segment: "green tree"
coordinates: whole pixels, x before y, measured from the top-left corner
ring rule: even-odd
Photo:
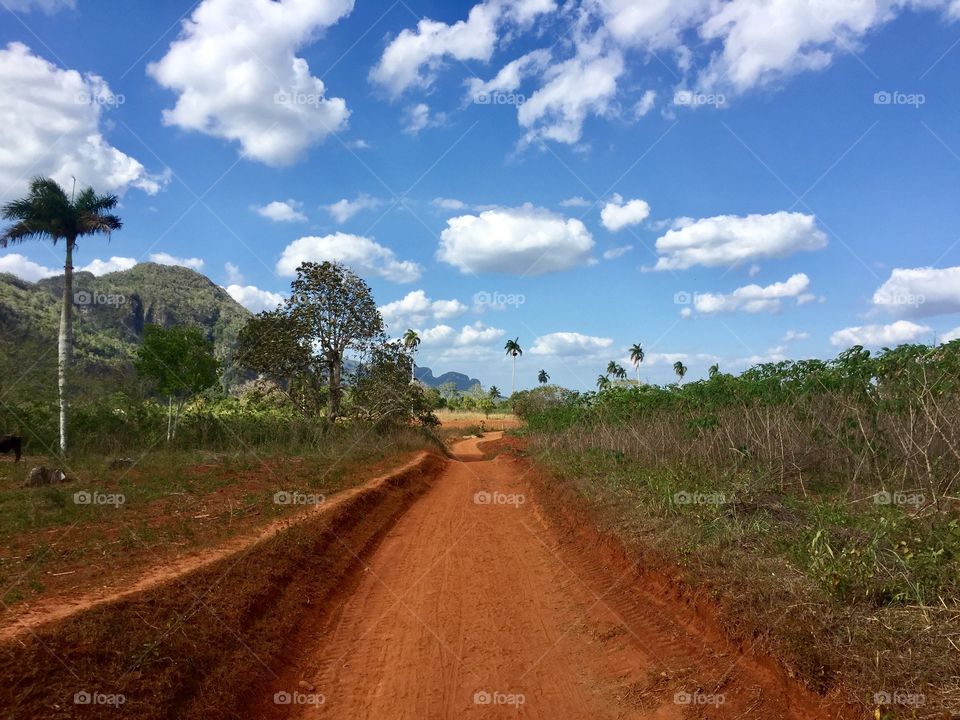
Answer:
[[[630,351],[630,357],[631,361],[634,365],[637,375],[637,381],[640,382],[640,366],[645,358],[645,353],[641,345],[638,343],[631,346]]]
[[[626,376],[626,372],[624,368],[614,361],[610,361],[607,366],[606,375],[617,379],[624,379]]]
[[[541,369],[538,374],[538,382],[543,385],[547,384],[549,382],[550,378],[549,374],[545,370]]]
[[[371,349],[368,360],[359,364],[354,376],[354,383],[347,410],[351,416],[372,423],[379,429],[407,424],[412,421],[431,426],[437,425],[439,421],[433,413],[439,393],[429,397],[420,384],[409,382],[412,361],[405,345],[401,340],[376,345]]]
[[[519,337],[514,340],[508,340],[504,347],[506,354],[512,357],[513,361],[512,383],[511,388],[511,396],[515,393],[516,360],[518,356],[522,356],[522,350],[519,344]]]
[[[605,390],[609,388],[611,383],[609,377],[606,375],[600,375],[596,381],[596,385],[599,391]]]
[[[64,279],[58,345],[59,440],[61,453],[66,454],[68,446],[69,383],[73,343],[73,255],[79,237],[101,234],[109,235],[112,231],[121,229],[122,223],[119,217],[110,213],[117,205],[119,199],[114,195],[99,195],[89,186],[76,195],[68,196],[64,189],[53,179],[38,177],[31,181],[28,196],[3,205],[0,215],[13,223],[0,234],[0,248],[23,242],[29,239],[49,239],[55,244],[62,240],[65,245]]]
[[[214,355],[213,342],[207,339],[199,328],[192,326],[176,326],[166,329],[157,325],[147,325],[144,331],[143,342],[137,352],[135,366],[139,376],[154,382],[159,392],[168,397],[168,415],[167,438],[169,442],[175,436],[182,408],[188,400],[217,383],[220,366]]]
[[[688,368],[679,360],[674,363],[673,367],[674,371],[678,378],[681,383],[688,370]]]
[[[342,398],[342,374],[345,355],[349,350],[360,354],[383,342],[383,321],[367,283],[343,265],[329,262],[318,263],[304,262],[297,270],[297,278],[291,283],[292,293],[286,304],[286,310],[306,334],[305,338],[322,358],[328,383],[327,423],[333,424],[339,415]]]
[[[498,387],[494,385],[489,389],[488,394],[489,398],[493,400],[500,399],[502,397],[501,392]]]
[[[719,364],[715,363],[709,367],[708,372],[709,377],[712,378],[716,377],[720,373]]]
[[[411,373],[411,381],[415,381],[415,367],[416,369],[415,356],[421,341],[419,335],[412,329],[408,329],[405,333],[402,340],[404,348],[411,353],[413,359]]]

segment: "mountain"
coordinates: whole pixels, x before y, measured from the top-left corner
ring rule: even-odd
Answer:
[[[202,328],[220,356],[228,355],[250,312],[236,302],[220,287],[203,275],[187,268],[143,262],[128,270],[105,274],[98,277],[86,272],[77,272],[74,277],[74,302],[75,358],[78,368],[85,374],[100,375],[119,366],[127,366],[140,343],[145,325],[156,324],[164,326],[192,324]],[[5,348],[24,347],[55,348],[58,331],[63,278],[59,276],[32,283],[8,274],[0,274],[0,344]]]
[[[454,383],[458,391],[466,391],[475,385],[481,384],[479,380],[458,372],[447,372],[435,378],[432,371],[429,367],[419,366],[415,367],[415,374],[416,378],[429,387],[435,388],[447,383]]]

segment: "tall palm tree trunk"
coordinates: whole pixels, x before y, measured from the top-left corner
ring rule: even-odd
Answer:
[[[515,392],[515,382],[516,360],[516,355],[513,355],[513,367],[512,374],[511,393],[511,397]]]
[[[64,281],[60,323],[58,343],[58,371],[60,452],[65,455],[67,451],[68,413],[69,401],[69,379],[73,339],[72,305],[73,301],[73,273],[72,258],[74,241],[71,237],[66,239],[66,256],[64,268]]]

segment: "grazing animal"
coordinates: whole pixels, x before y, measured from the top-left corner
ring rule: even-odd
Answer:
[[[0,437],[0,452],[5,454],[11,451],[15,453],[15,462],[19,462],[22,454],[22,439],[23,438],[11,435]]]

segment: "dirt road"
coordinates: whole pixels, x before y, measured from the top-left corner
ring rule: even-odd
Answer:
[[[295,649],[280,677],[253,704],[254,718],[425,718],[540,718],[554,720],[625,718],[826,718],[813,697],[782,676],[772,665],[742,652],[702,627],[655,588],[644,588],[631,568],[605,567],[595,549],[566,537],[538,512],[524,466],[505,456],[485,460],[475,439],[454,446],[457,456],[426,494],[414,503],[363,563],[363,568],[316,623],[306,617],[292,644]]]

